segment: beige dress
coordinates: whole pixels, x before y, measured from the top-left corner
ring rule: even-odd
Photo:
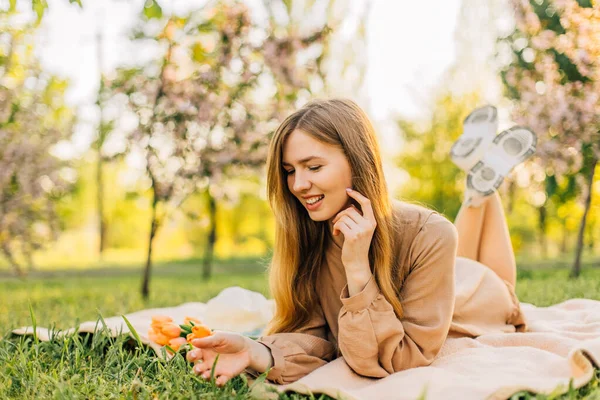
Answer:
[[[447,337],[474,337],[487,333],[526,331],[526,325],[513,287],[489,268],[475,261],[456,256],[457,246],[457,234],[455,226],[441,215],[429,209],[396,201],[393,210],[401,215],[403,243],[398,255],[402,261],[410,263],[410,272],[401,291],[401,301],[405,315],[401,320],[396,317],[392,307],[381,293],[373,276],[363,290],[352,297],[348,297],[347,282],[341,258],[341,248],[331,239],[318,283],[319,306],[308,325],[293,333],[280,333],[262,337],[258,340],[270,349],[274,360],[274,366],[266,378],[280,384],[293,382],[341,355],[351,368],[360,375],[372,377],[383,377],[401,370],[428,365],[434,360]]]

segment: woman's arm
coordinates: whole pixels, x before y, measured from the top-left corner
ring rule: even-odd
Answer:
[[[261,374],[266,371],[273,366],[273,358],[270,349],[266,346],[261,343],[251,339],[247,338],[251,343],[249,343],[250,350],[251,354],[249,368]]]
[[[266,352],[257,346],[265,347],[272,358],[272,367],[267,376],[268,380],[281,384],[285,384],[293,382],[331,361],[336,353],[336,346],[327,339],[328,327],[320,304],[318,304],[309,322],[303,327],[294,332],[274,334],[260,337],[255,343],[256,347],[256,369],[252,368],[249,372],[266,372]]]
[[[443,217],[437,214],[432,214],[411,245],[411,270],[401,291],[401,301],[403,306],[404,316],[400,321],[395,314],[393,308],[381,293],[374,278],[370,279],[364,288],[353,296],[349,296],[348,287],[344,288],[341,297],[343,305],[339,315],[339,330],[338,339],[341,352],[349,366],[360,375],[372,377],[383,377],[398,371],[430,364],[438,353],[446,338],[451,324],[454,307],[454,271],[457,243],[457,235],[455,227]]]

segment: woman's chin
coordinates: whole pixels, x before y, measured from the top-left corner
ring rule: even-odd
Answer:
[[[322,210],[311,211],[307,210],[308,214],[311,219],[312,220],[316,222],[321,222],[329,220],[334,217],[332,216],[331,216]]]

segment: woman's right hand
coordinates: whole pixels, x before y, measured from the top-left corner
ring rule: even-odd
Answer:
[[[210,336],[204,338],[192,340],[192,344],[195,348],[187,353],[186,357],[189,362],[194,362],[193,372],[205,379],[209,379],[215,359],[219,355],[214,375],[217,386],[222,386],[229,380],[243,372],[250,365],[251,359],[251,339],[239,334],[235,333],[216,331]]]

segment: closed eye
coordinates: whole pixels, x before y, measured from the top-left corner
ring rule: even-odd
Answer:
[[[312,167],[307,168],[312,171],[318,171],[323,166],[316,166]],[[286,175],[290,175],[294,173],[295,172],[294,170],[288,171],[287,170],[285,171]]]

